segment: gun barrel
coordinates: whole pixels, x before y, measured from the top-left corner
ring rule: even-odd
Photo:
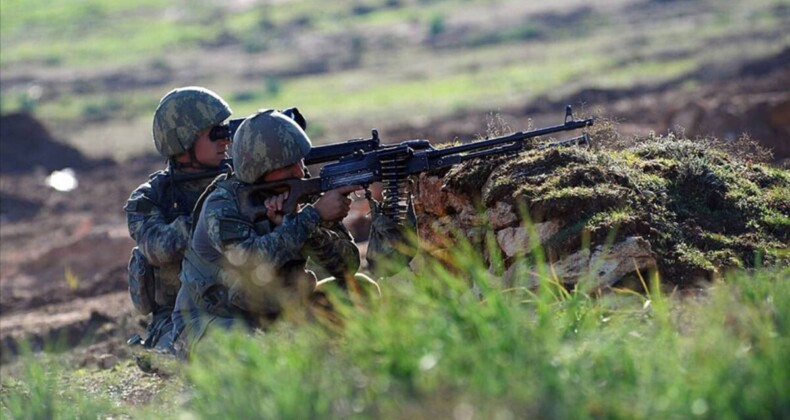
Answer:
[[[550,143],[542,145],[537,148],[541,150],[554,147],[558,147],[578,145],[585,144],[583,145],[590,146],[589,136],[586,132],[581,135],[568,139],[560,141]]]
[[[461,153],[469,151],[478,151],[482,149],[486,149],[508,143],[514,143],[518,142],[523,144],[525,140],[543,135],[583,128],[593,124],[593,118],[583,120],[579,120],[567,121],[563,124],[538,129],[526,132],[518,132],[508,135],[499,137],[436,150],[432,155],[437,158],[442,156]]]
[[[305,158],[305,164],[308,165],[318,164],[337,160],[345,156],[347,156],[359,151],[366,152],[379,148],[380,141],[376,134],[369,139],[360,139],[350,140],[346,142],[342,142],[312,147],[310,151]]]

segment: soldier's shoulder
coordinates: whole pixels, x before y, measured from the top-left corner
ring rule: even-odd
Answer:
[[[205,193],[205,207],[207,210],[216,211],[229,208],[234,209],[238,208],[238,195],[237,184],[231,179],[227,179],[225,180],[219,180],[210,186]]]
[[[150,191],[156,191],[161,189],[165,187],[168,181],[169,173],[167,170],[160,170],[150,174],[147,181],[142,183],[135,189],[133,193],[146,193]]]
[[[169,183],[167,183],[168,172],[165,170],[160,170],[149,175],[149,180],[139,185],[131,194],[124,209],[128,212],[136,212],[147,213],[151,211],[153,207],[160,206],[163,194]]]
[[[162,188],[166,185],[170,185],[170,177],[171,173],[169,169],[163,169],[150,174],[147,184],[151,185],[152,188],[158,189]]]
[[[212,201],[235,201],[238,193],[236,186],[236,184],[231,181],[227,180],[223,180],[216,183],[213,188],[208,194],[207,200]]]

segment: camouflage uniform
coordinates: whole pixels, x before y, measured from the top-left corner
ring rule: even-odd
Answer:
[[[202,336],[209,324],[230,327],[264,328],[285,311],[292,309],[304,310],[308,301],[314,297],[315,275],[305,268],[308,258],[324,268],[334,277],[341,278],[354,273],[359,265],[359,252],[346,228],[339,222],[323,222],[313,205],[306,205],[294,214],[285,215],[281,224],[275,225],[265,218],[256,220],[243,213],[238,191],[270,170],[288,166],[301,160],[309,149],[309,140],[295,124],[282,121],[278,112],[264,111],[250,117],[239,127],[231,147],[236,172],[231,176],[219,180],[205,199],[186,254],[181,275],[182,286],[178,296],[177,309],[183,312],[186,323],[185,340],[194,342]],[[269,132],[246,126],[250,120],[263,114],[262,120],[274,114],[277,127]],[[268,142],[270,148],[262,147]]]
[[[154,282],[149,304],[153,318],[147,329],[146,346],[153,346],[161,342],[164,347],[172,340],[170,318],[180,284],[179,275],[181,269],[181,264],[188,241],[191,227],[191,213],[199,197],[211,181],[211,178],[177,183],[172,182],[171,173],[178,175],[179,171],[168,169],[152,174],[148,182],[141,185],[132,193],[125,208],[130,235],[136,241],[138,250],[152,267]],[[140,300],[139,294],[132,293],[132,300]],[[141,303],[135,302],[138,307]]]
[[[153,131],[154,143],[158,152],[168,159],[168,168],[150,175],[149,181],[139,186],[130,196],[125,208],[130,235],[137,242],[129,267],[129,291],[134,306],[143,314],[153,313],[152,320],[147,329],[147,337],[143,340],[136,336],[129,340],[133,344],[139,342],[145,346],[169,350],[178,331],[173,331],[172,314],[180,284],[179,275],[184,254],[190,236],[192,211],[198,199],[212,179],[209,175],[202,178],[194,177],[197,172],[187,172],[176,168],[181,165],[176,163],[175,156],[188,152],[193,158],[188,166],[199,170],[216,173],[217,167],[208,167],[198,162],[194,154],[194,144],[200,132],[221,123],[232,114],[227,104],[213,92],[200,87],[187,87],[171,91],[163,97],[154,114]],[[191,176],[191,180],[176,180],[186,175]]]

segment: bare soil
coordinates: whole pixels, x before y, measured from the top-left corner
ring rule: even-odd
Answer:
[[[126,266],[133,242],[129,237],[122,208],[130,192],[163,164],[160,158],[150,155],[120,164],[110,160],[89,159],[52,134],[29,114],[2,116],[0,164],[0,337],[3,364],[12,361],[22,342],[30,340],[34,348],[41,348],[48,342],[59,339],[60,350],[72,353],[79,364],[107,368],[105,360],[128,360],[132,353],[124,341],[133,334],[142,332],[143,317],[135,312],[126,293]],[[790,157],[790,52],[786,51],[776,58],[757,63],[744,63],[728,77],[713,79],[692,89],[671,83],[653,88],[608,91],[588,90],[570,96],[564,101],[539,100],[524,108],[500,110],[499,115],[516,130],[526,128],[529,118],[539,125],[558,122],[565,104],[582,105],[587,112],[602,108],[601,115],[616,122],[622,135],[644,135],[650,130],[661,132],[681,127],[689,137],[713,135],[721,139],[734,139],[745,133],[773,149],[778,164],[786,164]],[[486,131],[488,114],[461,113],[449,118],[420,125],[388,128],[387,138],[470,139]],[[45,185],[45,178],[52,171],[67,166],[74,168],[79,187],[72,192],[59,192]],[[366,224],[358,217],[349,223],[362,238]],[[21,154],[16,146],[23,143],[30,146]]]

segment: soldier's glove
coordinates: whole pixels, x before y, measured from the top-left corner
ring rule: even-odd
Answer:
[[[380,203],[373,199],[369,191],[365,191],[371,210],[371,223],[369,239],[366,257],[369,269],[377,276],[382,277],[391,276],[406,267],[417,252],[417,238],[416,234],[417,228],[416,216],[413,205],[411,195],[409,196],[406,220],[399,224],[383,213]]]

